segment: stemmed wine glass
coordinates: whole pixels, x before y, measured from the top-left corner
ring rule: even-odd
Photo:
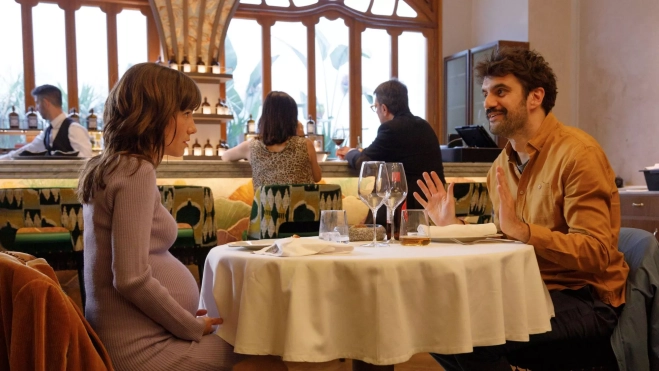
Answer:
[[[389,177],[387,174],[387,168],[384,162],[380,161],[367,161],[362,163],[358,185],[358,190],[359,198],[368,206],[372,213],[373,219],[373,242],[362,246],[372,247],[383,246],[387,246],[387,244],[378,244],[376,236],[376,214],[381,205],[388,199],[390,190]]]
[[[335,129],[332,135],[332,140],[335,144],[336,145],[336,149],[337,151],[341,147],[344,142],[346,138],[345,132],[346,128],[338,128],[336,129]]]
[[[395,232],[395,216],[394,216],[396,208],[405,200],[408,193],[407,183],[403,165],[402,163],[386,163],[387,172],[389,180],[390,190],[390,194],[385,203],[387,211],[387,230],[390,230],[391,237],[389,241],[396,241]]]

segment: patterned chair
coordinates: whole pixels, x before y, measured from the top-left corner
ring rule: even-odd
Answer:
[[[82,206],[78,201],[75,188],[16,188],[12,189],[0,189],[0,249],[24,252],[47,260],[54,270],[77,270],[83,306],[85,302],[85,297],[83,277],[83,227]]]
[[[211,248],[217,245],[217,238],[216,234],[214,200],[211,189],[207,187],[184,185],[164,185],[158,187],[161,194],[162,203],[179,224],[178,238],[170,249],[172,254],[185,264],[195,264],[198,266],[200,281],[203,277],[203,270],[206,257]]]
[[[464,219],[470,223],[475,224],[482,224],[492,222],[492,213],[493,207],[489,195],[486,183],[456,183],[454,187],[454,196],[456,199],[456,215],[460,217],[465,217]]]
[[[339,185],[331,184],[284,184],[263,186],[255,190],[248,230],[248,239],[282,238],[297,234],[301,236],[317,236],[319,229],[320,210],[342,210],[342,193]]]

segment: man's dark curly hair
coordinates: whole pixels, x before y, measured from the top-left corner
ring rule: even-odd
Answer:
[[[517,78],[522,85],[524,96],[527,97],[530,91],[540,87],[544,89],[545,94],[542,104],[545,114],[549,113],[555,104],[557,93],[556,77],[553,71],[546,61],[538,52],[515,47],[504,47],[496,51],[494,51],[489,58],[477,64],[474,69],[477,78],[480,83],[487,77],[502,77],[512,73]]]

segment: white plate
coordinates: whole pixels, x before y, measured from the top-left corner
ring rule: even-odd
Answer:
[[[231,247],[241,247],[250,250],[259,250],[265,247],[270,246],[274,243],[274,240],[254,240],[250,241],[239,241],[230,243],[226,246]]]
[[[490,235],[471,237],[452,237],[448,236],[436,237],[432,237],[430,241],[437,242],[455,243],[454,239],[461,242],[471,242],[479,240],[492,239],[492,243],[497,241],[493,239],[498,239],[504,235],[500,234],[492,234]],[[504,240],[500,242],[505,242],[508,240]]]

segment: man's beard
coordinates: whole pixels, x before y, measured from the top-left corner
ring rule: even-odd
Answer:
[[[499,112],[503,114],[503,117],[497,125],[494,127],[490,121],[489,126],[490,132],[495,135],[510,138],[523,129],[528,120],[528,114],[526,110],[526,101],[524,98],[520,103],[516,110],[510,111],[504,108],[497,110],[493,108],[486,110],[486,116],[494,112]]]

